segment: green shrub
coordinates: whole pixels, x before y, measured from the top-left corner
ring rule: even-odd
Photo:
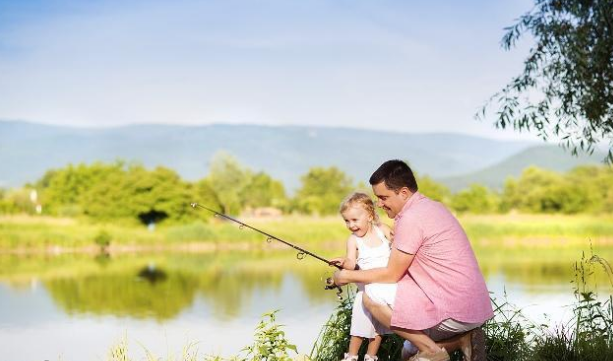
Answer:
[[[104,248],[108,247],[111,243],[112,237],[107,231],[103,230],[102,230],[98,232],[98,234],[94,237],[94,241],[99,247]]]

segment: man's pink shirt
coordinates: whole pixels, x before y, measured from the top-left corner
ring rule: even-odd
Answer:
[[[432,200],[417,192],[410,198],[395,219],[394,234],[394,246],[401,251],[415,256],[406,273],[399,282],[391,323],[392,326],[415,330],[426,330],[449,318],[466,323],[480,323],[494,316],[487,287],[468,239],[463,229],[455,217],[440,203]]]

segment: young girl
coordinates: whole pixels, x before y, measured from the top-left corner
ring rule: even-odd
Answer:
[[[352,233],[347,242],[347,249],[345,258],[339,258],[332,260],[346,269],[356,269],[356,265],[361,269],[381,268],[387,265],[390,254],[392,236],[390,227],[379,222],[372,199],[364,193],[353,193],[342,202],[340,208],[340,213],[344,220],[346,226]],[[358,289],[353,306],[351,324],[349,349],[342,361],[357,361],[360,347],[364,338],[369,340],[368,349],[363,361],[374,361],[378,359],[376,355],[382,340],[382,337],[375,328],[372,317],[362,304],[362,295],[364,291],[364,284],[358,284]],[[395,291],[396,284],[384,285]],[[388,329],[387,333],[391,333]]]

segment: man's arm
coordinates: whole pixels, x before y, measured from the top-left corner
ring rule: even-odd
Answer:
[[[395,283],[399,281],[407,271],[414,258],[414,254],[405,253],[395,248],[392,248],[390,258],[387,267],[367,270],[358,270],[354,271],[350,270],[340,270],[335,272],[333,277],[335,284],[341,286],[350,283],[354,283],[358,282],[367,284],[372,283]]]

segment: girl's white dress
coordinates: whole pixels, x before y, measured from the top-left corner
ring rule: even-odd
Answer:
[[[370,247],[366,245],[361,237],[353,236],[356,238],[357,250],[357,258],[356,262],[362,270],[385,267],[387,266],[391,251],[391,245],[389,241],[378,227],[374,225],[374,230],[377,235],[382,241],[380,245],[375,247]],[[370,314],[363,305],[362,300],[362,295],[364,291],[364,284],[358,283],[358,290],[353,305],[350,335],[367,338],[374,338],[376,334],[391,333],[391,331],[381,326]],[[392,284],[376,284],[386,291],[383,292],[389,293],[389,297],[393,299],[396,292],[396,283]]]

